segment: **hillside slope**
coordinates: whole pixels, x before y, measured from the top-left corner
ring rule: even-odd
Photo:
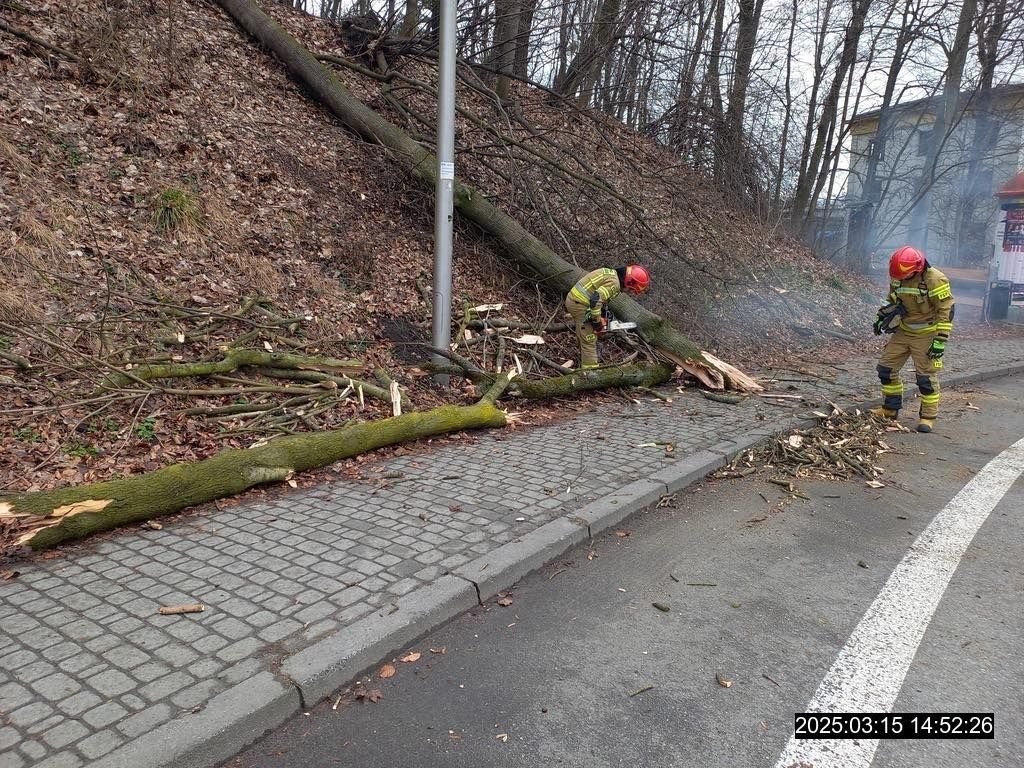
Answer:
[[[0,0],[6,21],[34,41],[0,33],[0,231],[0,343],[33,363],[33,370],[2,369],[0,439],[12,447],[0,459],[0,489],[23,490],[102,479],[209,455],[222,446],[250,444],[254,434],[186,412],[198,396],[137,388],[117,398],[96,396],[103,377],[143,360],[188,361],[217,358],[224,346],[243,338],[248,346],[357,359],[367,379],[378,366],[398,380],[418,408],[464,397],[458,381],[446,390],[427,385],[412,364],[424,357],[429,335],[433,194],[395,171],[383,149],[355,140],[212,3],[192,0],[163,4],[82,0],[31,7]],[[485,84],[464,69],[459,93],[458,174],[583,268],[635,259],[651,266],[655,286],[643,302],[716,354],[749,370],[817,344],[841,344],[815,327],[862,337],[876,298],[860,279],[817,262],[805,248],[724,205],[670,153],[600,115],[584,114],[520,84],[513,105],[497,105]],[[454,256],[456,318],[464,306],[503,302],[503,315],[540,325],[561,319],[561,300],[514,273],[474,228],[459,225]],[[398,75],[382,82],[342,66],[337,72],[353,92],[430,146],[433,115],[431,63],[396,56],[389,64]],[[344,56],[335,28],[277,5],[266,9],[312,50]],[[326,427],[390,412],[388,405],[353,398],[295,428]],[[549,334],[546,354],[559,361],[573,358],[572,335]],[[229,405],[239,398],[210,396],[203,406]],[[203,380],[187,386],[212,390],[226,382]]]

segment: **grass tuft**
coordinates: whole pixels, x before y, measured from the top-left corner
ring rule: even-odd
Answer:
[[[187,190],[179,187],[168,187],[159,193],[156,198],[154,207],[153,222],[157,230],[164,234],[179,232],[187,233],[198,227],[202,218],[198,203],[194,195]]]

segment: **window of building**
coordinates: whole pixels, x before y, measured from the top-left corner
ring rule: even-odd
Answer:
[[[923,129],[917,129],[917,156],[926,156],[929,154],[932,144],[934,132],[933,128]]]

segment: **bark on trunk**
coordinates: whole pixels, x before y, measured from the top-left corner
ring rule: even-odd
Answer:
[[[359,424],[337,430],[284,437],[257,448],[226,450],[207,460],[192,464],[176,464],[147,474],[96,484],[0,497],[0,519],[14,520],[19,544],[39,550],[105,530],[178,512],[188,507],[237,494],[258,484],[284,481],[293,474],[323,466],[385,446],[457,431],[505,426],[506,414],[495,406],[493,392],[472,406],[445,406],[422,413],[412,413],[375,422]],[[507,379],[498,379],[496,387],[507,383]]]
[[[638,364],[572,371],[562,376],[540,379],[514,378],[510,386],[510,392],[528,399],[542,399],[567,395],[581,392],[614,387],[651,387],[668,381],[674,370],[674,366],[656,363],[636,363]],[[498,377],[492,373],[456,367],[445,367],[443,372],[457,373],[465,376],[476,385],[492,386]]]
[[[847,26],[838,64],[831,84],[822,105],[813,148],[805,172],[798,181],[793,204],[794,222],[799,222],[802,231],[807,229],[813,219],[815,201],[813,197],[814,182],[820,172],[822,161],[827,149],[827,138],[833,132],[838,115],[838,105],[841,90],[850,68],[854,65],[861,36],[872,0],[852,0],[851,20]]]
[[[282,60],[293,75],[299,79],[348,127],[366,141],[385,146],[406,171],[430,188],[434,189],[437,165],[436,157],[396,126],[383,118],[352,95],[336,77],[279,25],[264,13],[250,0],[218,0],[219,4],[247,31]],[[582,270],[567,262],[510,216],[491,204],[483,195],[455,179],[454,204],[457,211],[496,239],[508,255],[535,275],[542,286],[561,295],[565,294],[582,274]],[[637,333],[653,346],[681,358],[702,359],[699,349],[686,337],[673,328],[661,317],[645,309],[624,293],[610,303],[617,317],[637,323]]]

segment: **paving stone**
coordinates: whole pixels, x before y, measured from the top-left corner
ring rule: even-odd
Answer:
[[[217,654],[217,658],[227,663],[233,663],[241,660],[263,648],[264,643],[260,639],[252,637],[244,639],[223,648]]]
[[[5,754],[8,749],[19,743],[22,737],[18,730],[9,726],[0,726],[0,755]]]
[[[117,747],[124,743],[124,738],[114,732],[109,730],[105,730],[88,737],[78,744],[76,748],[86,759],[92,761],[97,759],[108,753]]]
[[[135,684],[133,680],[121,671],[112,669],[107,669],[99,674],[95,675],[88,680],[88,684],[102,695],[110,697],[117,696],[134,688]]]
[[[47,755],[48,751],[45,745],[41,741],[25,739],[19,746],[19,750],[30,759],[30,764],[34,765],[41,760]]]
[[[103,654],[103,658],[109,663],[122,669],[130,670],[144,663],[149,659],[149,655],[136,648],[122,644]]]
[[[304,624],[315,622],[332,614],[336,610],[336,606],[326,600],[322,600],[307,606],[294,614],[294,618]]]
[[[6,751],[1,753],[0,754],[0,768],[24,768],[27,764],[23,757],[11,751]]]
[[[71,696],[60,700],[55,703],[58,708],[69,716],[76,717],[99,704],[102,700],[98,695],[91,691],[83,690]]]
[[[43,736],[43,740],[53,749],[61,749],[89,735],[90,731],[81,723],[75,720],[65,720],[64,722],[48,730]]]
[[[18,707],[31,703],[34,697],[31,691],[27,688],[17,683],[11,682],[0,685],[0,712],[5,712],[10,711]]]
[[[116,727],[123,735],[129,739],[135,738],[157,727],[170,720],[174,715],[168,703],[159,703],[151,706],[119,722]]]
[[[206,654],[213,653],[228,644],[229,640],[217,635],[210,634],[194,642],[192,647],[201,655]]]
[[[115,701],[107,701],[85,713],[81,719],[96,729],[103,728],[126,717],[130,714],[128,710]]]
[[[194,683],[194,679],[186,672],[179,670],[158,679],[139,689],[138,694],[152,703],[170,697],[179,690]]]
[[[221,672],[218,677],[224,684],[228,686],[236,684],[251,678],[261,671],[262,667],[262,660],[254,658],[246,658]]]
[[[302,623],[291,619],[284,619],[268,626],[257,633],[258,638],[268,643],[278,642],[286,637],[302,628]]]
[[[134,679],[142,683],[148,683],[171,672],[171,667],[166,664],[156,660],[152,660],[132,670],[131,674]]]
[[[185,666],[198,658],[198,654],[193,650],[187,646],[181,643],[169,643],[155,650],[154,655],[165,662],[172,667],[176,668]]]
[[[89,641],[85,644],[88,649],[97,654],[101,654],[110,649],[119,645],[121,641],[118,637],[108,633]]]
[[[205,703],[224,687],[217,679],[206,679],[180,691],[171,696],[171,703],[179,709],[188,710]]]
[[[61,671],[40,679],[32,683],[32,688],[45,699],[51,701],[58,701],[81,690],[81,684]]]
[[[54,710],[49,704],[41,701],[34,701],[12,711],[7,714],[5,719],[7,723],[19,728],[26,728],[31,725],[39,722],[52,715]]]

